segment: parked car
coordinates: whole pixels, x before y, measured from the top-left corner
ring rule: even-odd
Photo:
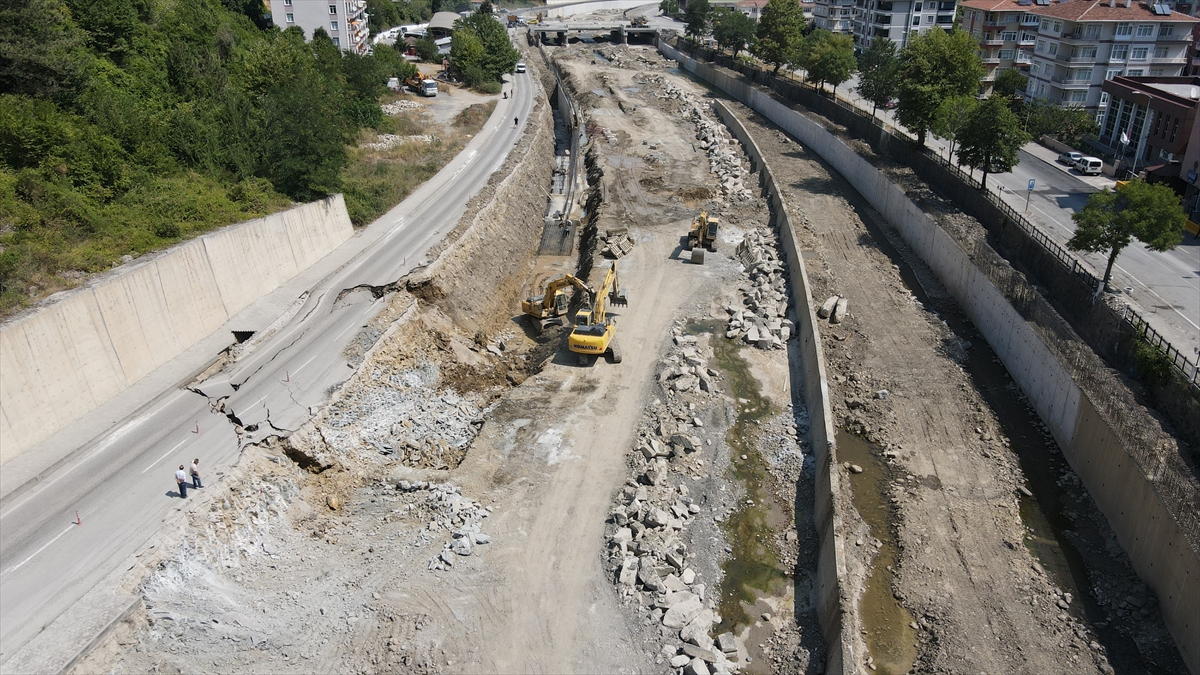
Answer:
[[[518,61],[515,66],[515,73],[526,73],[526,64],[522,61]]]
[[[1059,155],[1057,161],[1069,167],[1074,167],[1079,160],[1083,158],[1082,153],[1072,151],[1070,152],[1065,152]]]
[[[1101,159],[1094,157],[1087,156],[1079,159],[1075,165],[1076,170],[1085,175],[1100,175],[1102,172],[1103,164]]]

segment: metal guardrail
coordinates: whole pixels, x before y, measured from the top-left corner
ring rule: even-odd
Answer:
[[[998,192],[989,188],[983,192],[990,202],[1036,242],[1090,291],[1094,292],[1102,281],[1085,261],[1081,260],[1047,234],[1043,229],[1007,204]],[[1196,394],[1200,396],[1200,365],[1189,358],[1160,333],[1136,310],[1127,306],[1117,319],[1149,344],[1162,352],[1176,373]],[[807,88],[815,92],[816,88],[808,84],[781,77],[755,64],[735,63],[724,55],[717,55],[707,48],[695,47],[691,54],[702,53],[707,60],[740,70],[753,68],[758,71],[755,82],[764,76],[777,78],[792,86]],[[916,138],[908,132],[868,114],[844,100],[835,97],[826,99],[849,112],[867,120],[895,139],[915,143]],[[926,146],[920,151],[970,186],[979,189],[981,184],[970,173]]]

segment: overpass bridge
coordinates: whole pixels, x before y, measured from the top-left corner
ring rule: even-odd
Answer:
[[[608,39],[615,43],[624,44],[631,42],[646,44],[652,43],[657,32],[656,28],[649,26],[634,27],[628,21],[614,20],[609,21],[595,20],[580,20],[578,21],[544,21],[529,27],[529,33],[536,43],[565,45],[570,34],[593,36],[607,35]]]

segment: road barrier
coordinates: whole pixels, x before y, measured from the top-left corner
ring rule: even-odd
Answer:
[[[1033,287],[981,238],[961,243],[934,221],[885,175],[824,128],[741,78],[701,63],[660,41],[658,49],[694,74],[729,94],[782,128],[838,171],[893,227],[931,269],[988,342],[1047,426],[1070,464],[1109,523],[1137,573],[1157,594],[1164,621],[1192,674],[1200,673],[1200,641],[1195,639],[1200,623],[1194,609],[1200,605],[1200,557],[1198,499],[1195,480],[1176,452],[1164,451],[1158,444],[1174,443],[1153,418],[1105,387],[1108,370],[1096,364],[1098,358]]]
[[[312,265],[354,234],[341,194],[326,199],[218,230],[144,258],[73,291],[47,306],[20,317],[0,328],[0,464],[7,462],[121,392],[198,341],[216,331],[241,310]]]

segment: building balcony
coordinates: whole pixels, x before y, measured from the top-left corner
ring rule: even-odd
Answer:
[[[1086,36],[1081,32],[1074,32],[1070,33],[1063,33],[1058,39],[1076,44],[1094,44],[1098,45],[1101,40],[1099,36]]]
[[[987,64],[998,64],[1001,62],[1001,58],[997,55],[986,55],[981,57],[982,63]]]
[[[1036,17],[1024,18],[1020,19],[1020,26],[1035,27],[1040,25],[1040,18]]]
[[[1073,56],[1060,53],[1056,57],[1057,61],[1065,63],[1093,63],[1097,61],[1097,57],[1095,55],[1089,56]]]
[[[1032,46],[1036,44],[1036,38],[1032,37],[1022,37],[1017,41],[1020,46]]]
[[[1187,65],[1189,61],[1186,55],[1178,55],[1180,56],[1157,57],[1151,58],[1150,62],[1157,65]]]
[[[1017,55],[1014,59],[1014,63],[1018,65],[1024,65],[1029,66],[1032,62],[1032,57],[1028,55]]]
[[[1192,36],[1190,32],[1183,32],[1185,33],[1170,35],[1160,35],[1153,40],[1156,42],[1189,42],[1192,40]]]
[[[1080,80],[1068,79],[1064,76],[1053,76],[1050,81],[1060,88],[1077,89],[1083,88],[1085,89],[1091,87],[1091,82],[1088,80]]]

